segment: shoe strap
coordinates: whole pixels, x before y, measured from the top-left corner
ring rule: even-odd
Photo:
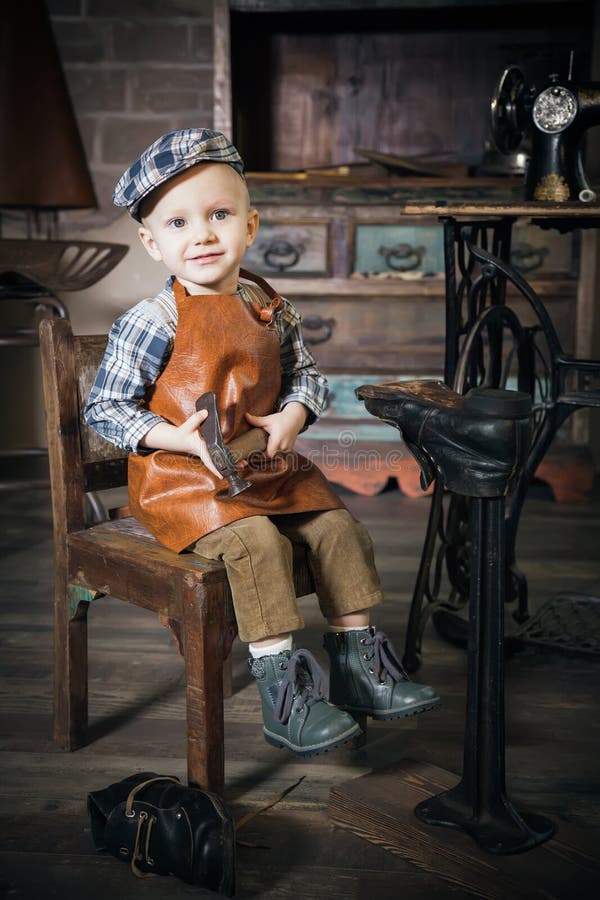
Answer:
[[[293,652],[289,658],[284,676],[280,685],[274,711],[275,719],[282,724],[287,724],[295,697],[299,697],[301,702],[300,709],[305,705],[310,706],[324,698],[326,687],[326,680],[324,672],[311,652],[307,650],[300,649]]]

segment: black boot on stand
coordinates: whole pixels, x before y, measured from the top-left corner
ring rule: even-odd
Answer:
[[[466,496],[493,497],[504,494],[514,475],[524,463],[530,443],[531,398],[527,394],[490,388],[475,388],[462,397],[439,381],[408,381],[362,386],[356,389],[357,398],[364,400],[368,412],[399,429],[407,446],[421,467],[421,484],[424,489],[438,476],[449,491]]]

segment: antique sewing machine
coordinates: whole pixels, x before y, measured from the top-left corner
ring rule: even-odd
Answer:
[[[550,74],[540,79],[527,79],[520,67],[510,66],[504,71],[500,79],[491,105],[492,133],[496,146],[505,155],[513,154],[521,147],[526,146],[529,156],[525,179],[525,200],[535,200],[596,202],[596,193],[587,182],[582,163],[582,145],[587,129],[600,124],[600,83],[589,82],[577,84],[572,81],[573,54],[571,54],[568,75],[563,79],[557,74]]]

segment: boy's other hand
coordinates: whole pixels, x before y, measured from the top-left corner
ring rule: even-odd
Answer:
[[[253,426],[263,428],[269,435],[265,453],[271,459],[279,452],[287,452],[293,449],[298,434],[304,425],[307,417],[307,409],[301,402],[291,401],[281,411],[265,416],[257,416],[246,412],[246,420]]]
[[[151,429],[140,442],[143,446],[153,449],[159,449],[190,454],[199,457],[206,467],[219,479],[223,478],[212,461],[205,442],[200,433],[199,428],[208,416],[208,410],[202,410],[193,414],[179,426],[172,425],[165,421],[158,424]]]

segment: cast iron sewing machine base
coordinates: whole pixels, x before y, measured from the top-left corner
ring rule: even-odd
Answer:
[[[600,360],[575,358],[564,350],[547,308],[530,284],[509,262],[511,255],[511,231],[517,215],[532,214],[536,225],[561,231],[598,226],[600,221],[582,204],[557,204],[554,210],[534,203],[500,209],[480,206],[471,222],[464,219],[465,211],[443,216],[446,284],[445,382],[461,394],[478,385],[504,387],[509,374],[516,377],[519,388],[535,400],[534,431],[527,459],[514,483],[506,505],[507,600],[521,640],[528,641],[527,621],[530,617],[526,574],[518,567],[516,543],[520,518],[527,491],[559,428],[577,410],[600,407]],[[461,613],[467,601],[464,570],[467,504],[454,493],[444,509],[441,486],[436,486],[431,505],[429,522],[408,620],[403,663],[408,672],[414,672],[420,665],[422,636],[430,617],[438,633],[456,645],[466,646],[466,625]],[[562,644],[563,648],[580,651],[578,626]],[[532,324],[524,324],[514,298],[518,297]],[[508,642],[513,650],[519,638],[513,634]],[[449,579],[439,577],[444,569]]]

